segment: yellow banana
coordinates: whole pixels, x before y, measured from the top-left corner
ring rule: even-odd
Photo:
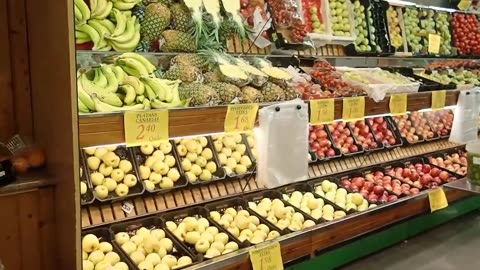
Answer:
[[[107,8],[108,1],[106,0],[96,0],[92,3],[91,1],[92,9],[91,16],[92,18],[96,18],[98,15],[104,13]]]
[[[137,76],[135,77],[145,76],[149,75],[148,70],[138,61],[132,58],[127,58],[125,59],[119,59],[117,62],[118,66],[119,65],[130,75]],[[126,67],[127,69],[123,68]]]
[[[101,44],[100,44],[103,39],[104,38],[101,38],[99,33],[91,26],[87,24],[82,24],[80,25],[76,25],[75,28],[77,30],[85,33],[89,35],[94,45],[93,49],[96,50],[96,48],[100,47]]]
[[[101,70],[103,74],[106,78],[108,82],[107,86],[105,87],[105,91],[110,93],[114,93],[117,91],[118,87],[119,84],[114,72],[113,73],[112,68],[108,65],[103,64],[102,66],[101,64]]]
[[[99,19],[103,19],[107,18],[111,11],[113,7],[113,3],[109,1],[108,1],[104,10],[101,12],[97,14],[93,17],[91,18]]]
[[[134,50],[137,46],[140,41],[141,36],[139,31],[136,31],[132,40],[124,44],[115,42],[116,41],[110,41],[110,45],[112,46],[115,51],[120,52],[130,52]]]
[[[111,51],[112,49],[112,47],[108,44],[106,44],[106,45],[100,48],[97,48],[97,51]]]
[[[131,76],[126,76],[124,80],[123,79],[123,84],[132,86],[135,89],[136,95],[143,95],[145,91],[145,87],[143,83],[137,77]]]
[[[99,87],[104,88],[106,87],[108,83],[107,79],[100,69],[101,68],[96,68],[94,69],[95,75],[93,81],[93,83]]]
[[[89,8],[87,4],[82,0],[74,0],[74,3],[77,8],[78,6],[78,8],[82,15],[82,21],[84,22],[91,18],[91,13]]]
[[[90,36],[86,33],[79,31],[75,31],[75,37],[78,39],[90,40]]]
[[[151,88],[148,84],[144,84],[146,95],[147,93],[147,98],[150,100],[152,100],[156,98],[156,94]]]
[[[135,99],[136,103],[140,104],[141,102],[142,104],[145,99],[145,96],[141,95],[135,97],[137,98]]]
[[[135,34],[136,26],[135,21],[136,23],[136,18],[137,17],[133,16],[126,22],[126,28],[124,32],[119,36],[114,36],[116,37],[110,36],[106,38],[111,42],[114,41],[120,44],[121,43],[126,43],[130,41],[134,38]]]
[[[151,109],[151,103],[148,99],[144,99],[142,103],[144,105],[144,109]]]
[[[117,111],[136,110],[140,110],[144,108],[144,104],[138,104],[131,106],[127,106],[119,107],[110,105],[103,102],[95,95],[93,95],[92,98],[94,100],[95,106],[97,112],[113,112]]]
[[[153,99],[155,100],[150,101],[151,107],[156,109],[165,108],[182,107],[186,106],[185,105],[185,101],[178,101],[173,103],[169,103],[163,102],[157,99]]]
[[[97,9],[97,6],[98,0],[90,0],[89,3],[90,1],[90,5],[91,15],[93,15],[94,14],[96,9]]]
[[[103,20],[98,20],[99,24],[100,23],[109,30],[110,34],[111,33],[115,30],[115,24],[108,19],[101,19]]]
[[[84,113],[88,113],[89,111],[89,110],[83,102],[79,99],[77,100],[78,106],[78,108],[79,112]]]
[[[136,96],[135,90],[132,86],[128,85],[121,85],[118,90],[122,93],[125,94],[124,103],[128,105],[134,104]]]
[[[79,77],[77,77],[77,87],[78,97],[88,109],[93,110],[95,110],[95,106],[93,101],[91,98],[83,88],[81,83]]]
[[[167,90],[164,86],[161,81],[161,79],[148,77],[149,76],[144,76],[140,77],[140,80],[150,87],[155,93],[159,100],[165,100],[167,95]]]
[[[149,73],[153,73],[156,69],[156,67],[146,58],[144,56],[137,53],[129,52],[125,53],[124,53],[118,58],[131,58],[135,59],[140,62],[145,66]]]
[[[119,10],[123,10],[121,11],[127,10],[131,10],[137,3],[137,1],[133,2],[129,2],[117,1],[113,4],[113,7],[117,8]]]
[[[113,106],[122,106],[123,104],[122,100],[114,93],[98,93],[97,96],[102,102]]]
[[[113,15],[115,16],[116,22],[115,30],[112,32],[111,36],[113,37],[118,36],[124,33],[126,29],[126,25],[127,19],[123,13],[119,10],[115,8],[113,8],[112,11]]]
[[[119,85],[120,84],[124,84],[125,78],[128,76],[121,67],[117,66],[111,66],[111,68],[117,79]]]

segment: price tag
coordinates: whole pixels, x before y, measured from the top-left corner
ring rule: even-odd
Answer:
[[[440,187],[433,190],[428,194],[431,212],[432,212],[448,207],[448,201],[444,192],[443,188]]]
[[[313,125],[327,124],[333,122],[334,120],[334,114],[335,110],[334,105],[334,101],[333,97],[328,99],[324,99],[310,100],[310,124]]]
[[[428,49],[429,53],[439,54],[437,53],[439,53],[441,38],[439,35],[431,34],[430,33],[428,37],[429,39]]]
[[[125,202],[122,206],[122,210],[128,214],[132,213],[131,212],[134,208],[133,204],[129,203],[130,202]]]
[[[350,121],[363,120],[365,115],[365,99],[364,95],[359,97],[347,97],[343,98],[343,106],[342,115],[343,121],[347,121],[346,122]]]
[[[459,10],[467,10],[470,6],[472,1],[468,0],[461,0],[458,4],[457,6]]]
[[[168,118],[168,110],[151,110],[147,111],[127,111],[124,115],[124,127],[126,143],[128,147],[141,145],[150,142],[168,141],[169,137],[168,130],[169,125]]]
[[[437,90],[439,91],[434,91],[432,92],[432,96],[431,109],[434,110],[439,110],[444,108],[445,107],[446,97],[446,90]]]
[[[281,256],[280,243],[276,242],[269,245],[254,249],[249,251],[250,258],[252,265],[253,270],[282,270],[284,269],[283,265],[283,261]]]
[[[406,114],[407,108],[407,94],[394,94],[390,96],[389,104],[390,112],[393,115],[402,115]]]
[[[229,105],[226,116],[224,126],[225,132],[244,132],[250,130],[254,128],[256,118],[259,106],[258,104],[236,104],[234,105]]]

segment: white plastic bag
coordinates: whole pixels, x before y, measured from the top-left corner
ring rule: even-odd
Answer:
[[[461,91],[459,97],[455,111],[453,124],[450,136],[449,141],[456,143],[463,144],[473,141],[477,141],[478,127],[480,96],[480,88],[473,88],[473,89]]]
[[[302,100],[295,100],[263,108],[259,110],[259,127],[256,131],[258,145],[257,181],[262,185],[268,188],[273,188],[298,181],[308,179],[308,173],[308,141],[304,138],[308,138],[308,107]]]

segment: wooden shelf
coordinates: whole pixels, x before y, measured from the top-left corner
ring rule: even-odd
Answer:
[[[189,108],[185,109],[172,109],[169,113],[169,131],[170,137],[175,137],[204,134],[223,132],[225,115],[227,110],[227,106],[219,106],[217,107]],[[125,143],[124,130],[123,113],[113,113],[111,114],[99,114],[81,115],[79,118],[79,143],[81,147],[109,144]],[[414,111],[430,108],[431,104],[431,92],[423,92],[421,93],[413,93],[408,95],[408,111]],[[371,99],[366,97],[365,108],[365,114],[368,116],[389,113],[389,97],[378,103]],[[447,91],[446,100],[446,106],[456,105],[458,97],[459,91]],[[342,110],[342,99],[340,98],[335,101],[335,119],[341,118]]]

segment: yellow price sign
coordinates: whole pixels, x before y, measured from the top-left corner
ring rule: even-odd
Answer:
[[[443,188],[440,187],[433,190],[428,194],[430,207],[431,211],[432,212],[448,207],[448,201],[444,191]]]
[[[284,270],[281,254],[280,243],[276,242],[269,245],[254,249],[249,251],[250,258],[252,265],[253,270]]]
[[[254,128],[256,118],[259,107],[259,104],[237,104],[233,105],[229,105],[228,107],[224,124],[224,128],[225,132],[244,132],[250,130]]]
[[[446,99],[446,90],[437,90],[439,91],[434,91],[433,90],[431,100],[432,98],[431,105],[431,109],[434,110],[439,110],[444,108],[445,107]]]
[[[439,52],[441,40],[441,37],[438,35],[433,34],[429,34],[428,39],[429,37],[428,49],[429,53],[431,53],[438,54]]]
[[[467,10],[470,6],[472,1],[470,0],[461,0],[458,4],[457,6],[459,10]]]
[[[310,103],[310,124],[313,125],[327,124],[333,122],[334,118],[335,108],[334,109],[335,102],[333,98],[328,98],[330,99],[324,99],[310,100],[309,105]]]
[[[342,115],[343,121],[348,121],[363,120],[365,115],[365,98],[364,96],[360,96],[358,97],[347,97],[343,98],[343,106]]]
[[[389,105],[390,113],[393,115],[402,115],[406,114],[407,108],[407,94],[394,94],[390,96]]]
[[[125,139],[127,146],[138,146],[147,143],[165,141],[169,140],[169,135],[168,131],[169,127],[168,114],[168,110],[150,110],[148,111],[127,111],[124,115],[124,125]]]

